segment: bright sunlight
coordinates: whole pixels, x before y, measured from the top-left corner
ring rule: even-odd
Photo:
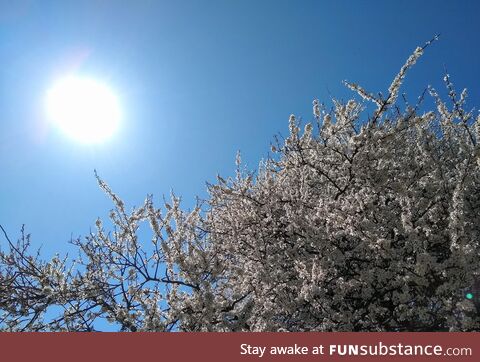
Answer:
[[[102,142],[110,138],[117,128],[121,115],[119,103],[115,95],[109,87],[95,79],[75,76],[69,76],[58,80],[47,93],[46,105],[49,119],[63,132],[68,136],[80,142],[89,144]]]

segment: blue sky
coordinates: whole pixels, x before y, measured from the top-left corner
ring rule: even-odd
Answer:
[[[342,86],[341,80],[356,81],[372,92],[385,91],[398,70],[415,47],[441,33],[440,41],[431,46],[407,77],[403,90],[414,100],[429,83],[441,89],[445,64],[457,88],[469,88],[471,106],[479,105],[480,96],[480,53],[478,45],[480,3],[476,1],[265,1],[106,1],[12,1],[0,0],[0,223],[14,240],[24,223],[36,247],[42,244],[46,255],[66,249],[69,238],[87,234],[98,216],[106,217],[112,205],[96,184],[93,169],[131,206],[141,204],[146,194],[152,193],[157,203],[172,190],[183,198],[186,206],[193,205],[195,195],[206,196],[205,181],[214,181],[217,173],[226,176],[233,175],[236,150],[241,150],[243,160],[250,169],[256,169],[260,159],[267,156],[270,142],[277,133],[287,134],[288,117],[292,112],[306,121],[311,120],[312,99],[328,102],[331,97],[347,99],[351,93]],[[68,71],[105,81],[118,94],[124,115],[119,131],[107,142],[93,146],[75,143],[46,122],[44,106],[45,93],[55,80]]]

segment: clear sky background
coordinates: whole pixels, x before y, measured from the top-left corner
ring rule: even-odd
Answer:
[[[147,194],[152,193],[158,204],[172,190],[183,198],[186,208],[194,203],[195,195],[206,197],[206,181],[213,182],[217,173],[226,176],[234,175],[236,150],[241,150],[243,160],[251,170],[256,169],[260,160],[268,155],[270,142],[277,133],[287,134],[289,114],[293,113],[307,121],[312,119],[312,99],[317,98],[328,103],[331,97],[347,99],[352,94],[342,86],[341,80],[357,82],[372,92],[385,91],[400,67],[416,47],[441,32],[441,39],[430,47],[408,75],[403,89],[413,101],[429,83],[441,90],[445,64],[457,88],[468,87],[471,107],[480,105],[480,1],[306,1],[302,0],[182,1],[94,1],[0,0],[0,222],[13,240],[18,237],[21,225],[25,224],[35,246],[42,245],[47,256],[57,251],[66,251],[69,238],[87,234],[98,216],[106,217],[112,204],[98,187],[93,172],[94,168],[130,206],[141,204]],[[45,122],[44,94],[56,79],[69,72],[95,77],[112,87],[120,99],[124,115],[119,132],[107,142],[93,146],[76,143]]]

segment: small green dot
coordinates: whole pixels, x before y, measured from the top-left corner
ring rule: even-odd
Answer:
[[[474,298],[472,297],[474,297],[472,293],[467,293],[466,296],[466,298],[470,300]]]

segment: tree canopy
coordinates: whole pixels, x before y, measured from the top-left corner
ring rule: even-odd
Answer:
[[[209,197],[191,210],[184,210],[175,194],[158,209],[149,195],[141,207],[128,210],[122,201],[98,175],[99,186],[112,200],[114,205],[108,225],[98,218],[95,230],[84,238],[72,241],[80,253],[73,260],[57,256],[47,262],[31,251],[29,237],[24,231],[16,243],[5,233],[0,252],[0,325],[4,331],[90,331],[106,328],[107,322],[120,331],[404,331],[479,330],[477,277],[480,272],[480,117],[465,108],[467,91],[457,94],[447,73],[444,79],[448,93],[447,103],[442,100],[435,89],[429,87],[416,104],[410,105],[400,95],[400,87],[408,70],[422,54],[428,43],[414,51],[391,84],[387,96],[371,94],[356,84],[345,83],[361,97],[344,102],[334,99],[331,107],[313,100],[313,122],[304,125],[292,114],[289,120],[289,136],[272,144],[272,155],[254,172],[245,171],[238,155],[236,175],[209,185]],[[426,97],[433,99],[435,106],[432,110],[424,110]],[[139,229],[143,223],[149,224],[150,236],[146,237]]]

